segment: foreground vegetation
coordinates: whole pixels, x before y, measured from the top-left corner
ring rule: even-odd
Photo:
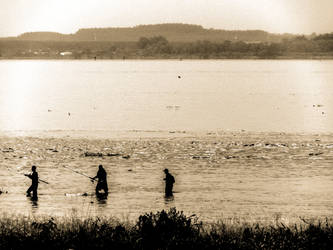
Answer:
[[[15,218],[1,217],[0,222],[0,249],[129,249],[330,249],[333,245],[333,226],[331,222],[306,223],[290,226],[286,226],[281,223],[274,225],[235,225],[222,223],[206,225],[198,221],[196,216],[187,216],[175,209],[146,214],[139,217],[136,223],[123,223],[113,219],[98,218],[80,219],[74,216],[66,220],[62,219],[46,218],[39,220],[23,217]]]

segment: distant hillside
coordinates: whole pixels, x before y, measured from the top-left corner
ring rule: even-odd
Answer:
[[[157,24],[155,25],[143,25],[127,28],[92,28],[80,29],[74,34],[67,35],[53,32],[33,32],[25,33],[17,37],[18,40],[41,41],[99,41],[122,42],[133,42],[138,41],[140,37],[164,36],[169,42],[192,42],[202,40],[207,40],[213,42],[222,42],[226,40],[234,41],[257,42],[279,42],[286,38],[294,37],[294,35],[288,34],[274,34],[259,30],[248,30],[244,31],[234,30],[235,31],[228,30],[206,29],[199,25],[181,24]]]
[[[23,34],[18,36],[17,39],[21,40],[38,41],[59,41],[70,40],[72,39],[72,35],[65,35],[60,33],[52,32],[26,32],[28,33],[23,33]]]

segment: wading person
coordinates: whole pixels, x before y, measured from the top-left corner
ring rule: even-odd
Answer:
[[[170,174],[168,169],[164,169],[164,172],[166,175],[164,179],[165,183],[165,196],[168,197],[173,196],[173,185],[175,182],[175,181],[174,177]]]
[[[96,186],[96,193],[97,195],[101,193],[100,192],[102,189],[107,196],[108,192],[107,177],[107,174],[105,170],[102,165],[99,165],[99,169],[96,176],[94,177],[93,178],[94,181],[97,177],[98,178],[98,182]]]
[[[28,188],[27,193],[26,191],[28,197],[32,196],[31,195],[31,191],[33,194],[32,198],[37,198],[38,181],[38,174],[36,170],[36,166],[32,166],[32,173],[30,174],[25,174],[25,176],[29,177],[32,181],[32,183],[30,187]]]

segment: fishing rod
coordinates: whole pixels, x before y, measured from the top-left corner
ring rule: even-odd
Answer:
[[[39,178],[38,177],[38,181],[46,184],[50,184],[50,183],[46,181]],[[23,172],[17,169],[16,172],[23,175],[28,177],[30,175],[26,174],[22,173]],[[11,170],[8,166],[7,169],[9,172]]]
[[[73,172],[86,177],[90,179],[92,180],[90,181],[95,181],[95,179],[85,174],[70,168],[64,165],[63,166],[63,167],[72,171]]]
[[[50,183],[46,181],[39,178],[38,179],[38,180],[46,184],[48,184]]]
[[[46,181],[41,179],[38,177],[38,181],[46,184],[48,184],[50,183]],[[29,177],[31,175],[25,174],[22,175]]]

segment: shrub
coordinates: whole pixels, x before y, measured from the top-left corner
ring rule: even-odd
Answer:
[[[102,218],[98,217],[83,219],[77,217],[61,218],[43,218],[39,219],[22,217],[11,218],[3,216],[0,219],[0,249],[106,249],[225,249],[331,249],[333,242],[333,225],[327,219],[325,223],[319,222],[315,223],[303,221],[300,225],[286,226],[282,223],[262,226],[258,224],[251,225],[247,224],[228,224],[224,223],[212,224],[204,224],[195,216],[188,216],[173,208],[167,211],[163,210],[155,213],[147,213],[139,217],[135,224],[125,224],[110,218]]]

